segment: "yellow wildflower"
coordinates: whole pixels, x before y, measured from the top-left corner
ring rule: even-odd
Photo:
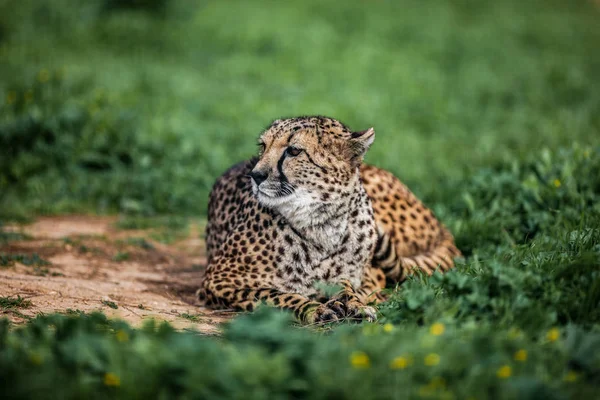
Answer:
[[[559,179],[555,179],[553,182],[554,186],[557,188],[561,187],[561,181]]]
[[[512,369],[510,366],[506,365],[504,365],[497,370],[496,374],[498,378],[504,379],[509,378],[512,374]]]
[[[8,104],[12,104],[16,101],[17,97],[17,93],[14,91],[9,91],[6,96],[6,103]]]
[[[525,362],[527,359],[528,355],[526,350],[525,349],[521,349],[514,353],[514,359],[517,361]]]
[[[440,323],[434,323],[430,328],[430,333],[435,336],[439,336],[443,334],[445,330],[445,328],[444,324]]]
[[[425,355],[424,361],[425,365],[429,366],[433,366],[438,365],[440,361],[440,357],[438,354],[434,353],[429,353],[426,357]]]
[[[120,386],[120,378],[116,375],[112,373],[105,373],[104,378],[104,385],[107,386],[116,387]]]
[[[387,323],[383,325],[383,328],[384,332],[389,333],[393,331],[394,330],[394,326],[390,323]]]
[[[558,328],[553,328],[549,330],[546,335],[546,339],[550,342],[553,342],[559,339],[560,335],[560,330],[559,332]]]
[[[574,371],[568,371],[566,375],[562,379],[566,382],[572,383],[577,381],[579,377],[579,374]]]
[[[359,369],[366,369],[370,367],[370,360],[367,354],[363,352],[357,351],[359,352],[353,352],[350,357],[350,362],[353,367]]]
[[[118,330],[116,333],[116,339],[120,342],[126,342],[129,340],[129,336],[128,333],[122,330]]]
[[[407,368],[410,364],[410,359],[406,357],[402,356],[400,356],[393,359],[392,359],[389,365],[391,369],[403,369]]]
[[[38,80],[40,83],[44,83],[48,81],[50,77],[50,73],[47,69],[43,69],[39,71],[37,76]]]

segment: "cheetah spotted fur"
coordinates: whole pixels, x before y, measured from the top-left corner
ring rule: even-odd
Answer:
[[[446,271],[454,266],[453,258],[460,255],[449,232],[421,202],[391,173],[362,163],[363,156],[376,136],[373,129],[354,133],[336,119],[318,116],[275,120],[261,136],[259,157],[235,165],[217,180],[210,195],[206,237],[208,264],[198,295],[208,306],[251,311],[261,302],[293,311],[298,319],[306,323],[326,322],[346,318],[374,320],[377,312],[371,305],[384,299],[381,290],[388,284],[401,282],[413,269],[420,269],[431,275],[435,269]],[[327,300],[316,287],[317,282],[339,286],[340,292]]]

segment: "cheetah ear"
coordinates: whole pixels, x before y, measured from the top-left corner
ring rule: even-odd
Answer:
[[[366,130],[352,133],[350,138],[351,162],[357,166],[360,164],[364,155],[369,148],[373,142],[375,138],[375,132],[373,127]]]

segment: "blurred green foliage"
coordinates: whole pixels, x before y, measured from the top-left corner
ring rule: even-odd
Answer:
[[[0,198],[0,219],[70,211],[125,212],[117,224],[122,229],[163,228],[177,233],[186,229],[189,214],[202,215],[213,180],[233,163],[254,154],[257,134],[275,117],[320,113],[339,118],[358,130],[374,125],[378,135],[367,161],[393,171],[421,196],[451,229],[465,257],[450,274],[409,278],[380,308],[380,324],[346,325],[316,329],[291,327],[287,316],[265,309],[232,322],[221,340],[174,332],[167,324],[136,330],[101,316],[39,317],[22,328],[0,325],[0,375],[2,398],[87,397],[351,398],[528,399],[594,398],[600,391],[600,132],[600,13],[592,2],[443,0],[259,2],[255,1],[115,1],[22,0],[18,7],[0,0]],[[7,231],[0,238],[13,241]]]
[[[596,396],[600,377],[600,334],[587,332],[573,326],[545,331],[538,337],[531,338],[518,331],[495,327],[488,324],[470,325],[458,330],[439,323],[423,329],[410,325],[397,326],[368,324],[344,326],[327,335],[290,327],[288,317],[279,313],[260,310],[255,314],[240,318],[227,327],[223,338],[219,340],[186,332],[176,332],[167,324],[148,323],[141,329],[133,330],[125,323],[108,320],[101,314],[86,315],[38,317],[23,328],[11,330],[6,323],[0,324],[0,395],[4,398],[64,398],[201,398],[276,399],[299,398],[322,399],[338,398],[377,399],[423,398],[440,399],[492,398],[497,399],[562,399],[566,398],[591,399]]]
[[[10,1],[0,1],[0,205],[4,214],[90,210],[107,212],[200,214],[205,210],[208,192],[215,178],[232,164],[255,153],[255,138],[273,118],[306,114],[325,114],[341,119],[357,130],[374,125],[378,136],[367,160],[393,171],[429,203],[445,196],[437,187],[443,181],[457,182],[480,168],[523,157],[539,146],[554,148],[576,141],[583,145],[592,143],[600,127],[600,30],[597,10],[590,1],[475,1],[471,0],[333,1],[278,2],[274,1],[201,1],[99,0],[74,3],[68,0],[22,0],[17,7]]]

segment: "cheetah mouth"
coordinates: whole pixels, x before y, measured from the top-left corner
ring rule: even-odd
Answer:
[[[252,181],[252,190],[254,195],[260,200],[261,197],[271,200],[277,199],[278,200],[283,199],[289,197],[294,194],[294,187],[288,183],[283,183],[280,185],[276,185],[276,187],[271,187],[274,185],[266,185],[268,186],[263,188],[264,184],[260,185],[256,185],[256,183]]]
[[[284,193],[278,190],[276,190],[257,188],[254,192],[254,196],[258,203],[268,208],[274,209],[278,209],[294,202],[294,195],[291,193]]]
[[[260,197],[265,197],[269,199],[282,199],[291,196],[291,193],[282,193],[281,191],[277,191],[274,193],[269,193],[258,188],[255,194],[260,200]]]

